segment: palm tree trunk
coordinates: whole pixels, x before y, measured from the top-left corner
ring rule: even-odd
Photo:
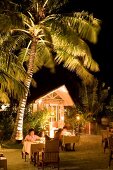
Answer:
[[[25,108],[27,100],[29,89],[31,82],[33,74],[34,58],[35,60],[36,50],[37,40],[35,36],[34,35],[31,45],[31,51],[29,61],[28,70],[27,72],[29,76],[27,77],[26,77],[25,81],[26,91],[24,97],[20,100],[18,109],[17,114],[16,120],[14,128],[11,139],[13,141],[18,140],[22,140],[23,138],[23,121]]]

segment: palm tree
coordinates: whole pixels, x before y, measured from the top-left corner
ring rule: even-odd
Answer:
[[[55,1],[53,0],[34,0],[30,5],[27,12],[21,13],[16,11],[14,17],[18,16],[17,17],[21,22],[17,27],[17,19],[15,24],[13,18],[12,20],[13,15],[8,16],[7,12],[1,14],[0,18],[1,26],[0,30],[4,31],[3,30],[4,21],[9,24],[6,31],[11,31],[12,36],[16,35],[24,37],[23,41],[24,42],[24,47],[19,54],[19,58],[21,58],[23,62],[26,61],[27,65],[27,72],[29,76],[25,79],[24,83],[27,89],[24,96],[20,101],[14,131],[12,137],[14,139],[16,133],[16,139],[20,141],[23,137],[22,135],[23,125],[23,120],[25,107],[30,86],[33,74],[33,71],[37,71],[43,66],[50,68],[53,72],[55,63],[62,63],[64,67],[67,67],[70,71],[75,71],[78,76],[85,82],[89,83],[93,78],[92,74],[87,70],[94,71],[99,71],[98,64],[92,59],[90,51],[87,45],[84,40],[88,40],[93,43],[96,43],[98,33],[100,29],[100,22],[98,19],[94,18],[92,14],[90,15],[86,12],[78,12],[70,14],[59,14],[58,10],[62,5],[66,3],[66,1],[60,2],[60,0]],[[56,8],[56,14],[54,12]]]
[[[80,89],[79,94],[81,100],[81,104],[83,109],[83,111],[86,115],[86,118],[92,118],[92,117],[97,115],[99,113],[103,111],[105,104],[105,100],[107,99],[109,92],[109,88],[105,87],[104,88],[104,83],[102,82],[100,82],[95,78],[93,82],[94,82],[93,84],[89,86],[85,84],[82,84]]]

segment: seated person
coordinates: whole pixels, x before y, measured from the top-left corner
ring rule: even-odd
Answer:
[[[59,139],[59,141],[62,137],[62,133],[63,129],[61,128],[60,127],[56,133],[55,133],[54,137],[55,139]]]
[[[64,136],[67,130],[67,127],[65,125],[62,130],[62,128],[58,129],[58,130],[55,134],[54,139],[58,139],[59,141],[59,148],[60,146],[63,151],[62,141],[63,136],[63,134]]]
[[[47,135],[45,135],[45,140],[51,140],[51,138]]]
[[[29,141],[33,142],[40,139],[40,137],[36,135],[35,136],[35,132],[33,128],[32,128],[30,129],[29,130],[28,135],[25,137],[24,141]]]
[[[44,139],[47,140],[51,140],[51,138],[45,133],[46,132],[42,130],[42,131],[39,132],[39,136],[42,137],[46,138]]]
[[[62,136],[66,135],[67,133],[67,127],[65,125],[62,130]]]

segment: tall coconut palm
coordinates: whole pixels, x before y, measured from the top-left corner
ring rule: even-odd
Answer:
[[[90,83],[88,82],[94,78],[87,70],[94,71],[99,71],[98,64],[92,59],[90,51],[87,45],[84,40],[88,40],[93,43],[96,43],[98,33],[100,29],[100,21],[87,13],[88,12],[78,12],[70,14],[58,14],[58,8],[67,2],[65,0],[61,2],[59,0],[55,1],[53,0],[34,0],[30,5],[27,12],[21,13],[16,11],[14,17],[18,16],[17,17],[21,23],[17,24],[17,19],[14,24],[13,15],[9,15],[5,12],[1,14],[0,19],[1,24],[0,28],[3,32],[4,19],[5,23],[9,22],[9,26],[7,28],[7,32],[11,30],[12,36],[16,35],[25,37],[24,42],[27,42],[23,45],[24,47],[18,56],[24,61],[26,60],[27,66],[27,72],[29,76],[25,80],[24,82],[27,89],[24,97],[20,100],[14,132],[11,139],[14,139],[16,133],[16,139],[20,140],[24,137],[22,136],[23,124],[23,120],[25,107],[32,78],[34,69],[36,72],[43,66],[48,67],[52,70],[54,70],[54,63],[62,63],[64,67],[66,67],[70,70],[75,71],[78,76],[84,81]]]

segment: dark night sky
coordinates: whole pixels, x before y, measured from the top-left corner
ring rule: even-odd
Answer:
[[[112,56],[112,52],[113,46],[112,48],[113,32],[113,23],[112,25],[113,19],[112,15],[113,17],[112,11],[113,11],[111,3],[112,2],[111,0],[105,1],[105,0],[101,2],[96,0],[70,0],[69,4],[61,11],[65,11],[67,12],[76,11],[80,11],[84,10],[85,11],[89,11],[89,13],[93,13],[95,17],[101,20],[102,21],[101,30],[99,36],[99,40],[97,44],[93,45],[89,44],[92,54],[93,58],[99,63],[100,67],[100,72],[96,76],[102,80],[102,81],[106,82],[107,86],[113,86],[113,74],[112,76],[113,70]],[[29,100],[35,99],[36,98],[53,89],[65,83],[71,95],[75,100],[77,99],[78,91],[78,81],[75,75],[76,74],[71,73],[65,69],[61,68],[63,67],[58,67],[55,74],[51,74],[48,70],[44,69],[42,69],[39,73],[34,76],[37,81],[37,88],[31,88],[31,94],[29,98]],[[98,4],[98,2],[100,3],[102,4]]]

